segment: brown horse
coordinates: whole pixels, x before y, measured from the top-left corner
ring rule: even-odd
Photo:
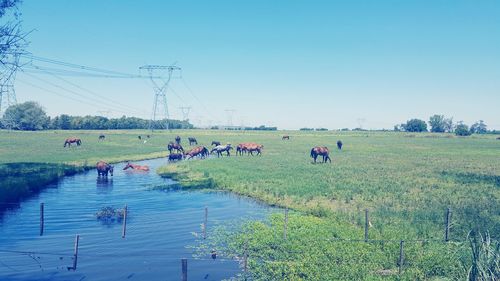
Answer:
[[[282,140],[290,140],[290,136],[288,135],[284,135],[283,137],[282,135]]]
[[[192,137],[190,137],[188,138],[189,144],[190,145],[198,145],[196,138]]]
[[[105,135],[104,134],[100,134],[98,140],[100,141],[105,140]]]
[[[175,141],[179,146],[181,142],[181,140],[180,136],[176,136],[175,139]]]
[[[183,159],[184,155],[179,153],[173,153],[168,156],[168,162],[172,162],[179,161]]]
[[[98,163],[97,161],[96,167],[98,175],[99,176],[103,176],[107,177],[109,172],[112,177],[113,175],[113,168],[115,167],[103,161],[99,161]]]
[[[168,148],[170,154],[172,154],[172,151],[175,150],[178,152],[184,152],[184,150],[182,146],[180,144],[176,143],[170,142],[167,147],[167,150]]]
[[[71,143],[76,143],[77,146],[80,146],[82,142],[81,139],[77,138],[67,138],[65,141],[64,146],[65,148],[67,144],[69,148],[71,145]]]
[[[321,155],[323,158],[323,163],[324,163],[328,160],[329,160],[331,164],[331,160],[329,156],[329,151],[327,147],[317,147],[319,146],[312,148],[310,154],[313,159],[315,164],[318,156],[319,155]]]
[[[132,168],[134,170],[144,171],[148,171],[150,170],[149,166],[145,165],[144,166],[133,164],[132,164],[129,162],[127,162],[126,166],[122,169],[124,170],[128,170],[126,169]]]
[[[202,158],[206,158],[204,157],[208,156],[209,152],[207,148],[202,146],[198,146],[189,151],[184,154],[184,157],[188,157],[188,160],[196,156],[200,156]]]
[[[253,155],[253,151],[257,151],[257,155],[261,155],[262,150],[264,146],[263,145],[251,142],[247,143],[242,143],[238,144],[236,150],[236,154],[242,155],[244,152],[248,152],[250,154],[248,155]]]

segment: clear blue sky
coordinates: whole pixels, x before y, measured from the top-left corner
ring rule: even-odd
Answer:
[[[24,0],[21,8],[24,30],[31,30],[29,51],[35,55],[79,64],[126,72],[139,73],[138,67],[145,64],[170,64],[175,62],[183,68],[182,75],[201,103],[190,94],[179,79],[173,81],[172,88],[178,94],[168,93],[171,116],[181,118],[179,106],[192,106],[191,120],[207,126],[208,122],[226,124],[226,109],[236,109],[233,124],[256,125],[265,124],[291,129],[303,127],[350,128],[357,127],[359,118],[366,120],[361,124],[366,128],[387,128],[412,118],[428,119],[430,115],[437,113],[470,123],[483,119],[490,128],[500,129],[500,1],[417,0],[413,1],[390,0],[342,1],[217,1],[120,1],[116,0],[56,1]],[[18,101],[35,100],[41,103],[51,115],[66,113],[75,115],[96,114],[100,110],[114,110],[109,116],[124,115],[124,105],[138,110],[127,114],[149,118],[153,97],[152,87],[147,80],[128,79],[64,78],[86,89],[120,103],[120,110],[107,103],[98,105],[78,102],[66,97],[76,96],[44,82],[48,81],[72,89],[86,101],[96,97],[48,75],[35,75],[43,80],[21,73],[16,84]],[[45,92],[31,85],[50,89],[58,94]]]

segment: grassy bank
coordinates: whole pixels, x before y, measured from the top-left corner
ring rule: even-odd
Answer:
[[[463,138],[445,134],[361,133],[347,133],[329,132],[323,133],[289,132],[291,141],[281,141],[281,133],[232,133],[211,137],[222,141],[234,143],[252,141],[264,144],[264,154],[260,157],[247,156],[184,162],[164,167],[158,172],[165,176],[174,176],[185,187],[197,187],[200,182],[210,182],[214,187],[253,197],[274,205],[286,206],[300,212],[297,219],[304,227],[297,227],[297,237],[304,237],[276,248],[269,245],[266,258],[277,262],[272,265],[282,268],[276,272],[296,272],[293,278],[286,278],[282,280],[300,280],[301,274],[325,268],[321,273],[333,274],[339,267],[329,265],[336,255],[344,251],[357,256],[367,252],[383,258],[375,258],[374,268],[368,267],[371,276],[376,279],[384,277],[376,272],[395,269],[399,249],[399,242],[378,245],[348,244],[341,246],[325,241],[325,237],[334,237],[337,232],[340,239],[364,239],[364,210],[369,209],[369,240],[401,241],[431,240],[429,243],[407,243],[414,257],[408,257],[408,280],[444,277],[454,279],[458,273],[465,274],[458,262],[459,258],[454,254],[464,257],[463,242],[472,228],[497,236],[500,231],[500,142],[491,136],[479,136]],[[269,236],[271,232],[281,230],[279,225],[265,226],[255,222],[252,227],[256,245],[253,254],[259,257],[266,245],[262,237]],[[327,145],[333,152],[333,164],[312,164],[309,155],[310,148],[316,145]],[[443,244],[444,232],[444,216],[447,208],[451,208],[452,218],[450,238],[458,243]],[[293,252],[301,245],[310,245],[310,240],[318,244],[317,249],[331,249],[331,256],[314,255],[314,248],[305,247],[300,255],[284,255]],[[263,273],[261,280],[278,280],[269,264],[258,263],[257,258],[254,270]],[[368,274],[359,270],[362,258],[357,263],[355,258],[342,278],[360,279],[358,274]],[[338,138],[345,143],[341,152],[334,147]],[[448,262],[441,253],[448,253],[455,260]],[[308,227],[318,229],[313,232],[306,232]],[[302,279],[321,280],[317,278],[303,277]],[[302,265],[301,260],[310,260]],[[309,234],[298,234],[302,231]]]
[[[67,175],[71,175],[89,168],[93,168],[97,161],[102,160],[111,163],[163,157],[167,154],[164,149],[167,138],[173,138],[173,135],[163,134],[156,134],[145,142],[137,138],[138,135],[146,136],[149,132],[137,130],[121,131],[50,131],[32,132],[4,131],[0,130],[0,206],[4,208],[16,203],[23,199],[36,194],[50,183],[54,182]],[[82,139],[82,147],[63,148],[65,138],[74,136]],[[98,137],[103,132],[106,136],[106,141],[98,141]]]

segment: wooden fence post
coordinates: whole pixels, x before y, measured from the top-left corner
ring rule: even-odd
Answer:
[[[365,209],[365,229],[364,238],[365,242],[368,242],[369,220],[369,213],[368,209]]]
[[[40,236],[43,236],[44,230],[44,203],[40,203]]]
[[[187,278],[187,260],[186,258],[182,258],[181,261],[182,270],[181,281],[185,281],[189,280]]]
[[[126,230],[127,216],[128,209],[127,205],[125,205],[124,210],[123,225],[122,234],[122,238],[125,238],[126,234]]]
[[[448,242],[449,240],[450,232],[451,214],[451,209],[449,208],[447,208],[447,210],[445,218],[445,241]]]
[[[284,240],[287,240],[287,232],[288,216],[288,208],[285,209],[284,225]]]
[[[208,207],[205,207],[205,214],[203,228],[203,239],[206,239],[207,235],[207,230],[208,214]]]
[[[71,268],[74,270],[76,270],[77,266],[78,253],[79,243],[79,235],[77,234],[75,238],[74,251],[73,267]]]
[[[402,240],[400,241],[400,245],[399,262],[399,274],[403,273],[402,272],[404,260],[404,240]]]

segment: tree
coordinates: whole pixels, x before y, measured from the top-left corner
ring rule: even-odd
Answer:
[[[11,106],[5,111],[3,118],[8,119],[14,124],[13,129],[26,130],[39,130],[46,129],[49,124],[49,119],[46,114],[43,108],[37,103],[32,101],[27,102]]]
[[[411,132],[427,132],[427,125],[425,121],[418,119],[411,119],[406,122],[406,124],[402,124],[402,129],[404,129],[404,131]]]
[[[17,6],[22,0],[0,0],[0,18],[2,19],[2,23],[0,26],[0,64],[3,73],[6,69],[14,72],[19,66],[18,61],[18,54],[22,53],[27,44],[26,39],[25,41],[26,34],[22,32],[20,23],[19,14],[17,11]],[[4,20],[5,17],[11,18],[10,19]]]
[[[431,132],[436,132],[440,133],[445,132],[446,126],[446,121],[444,115],[439,115],[435,114],[429,118],[429,124],[431,127]]]
[[[455,134],[459,136],[467,136],[471,135],[471,131],[470,131],[468,126],[461,121],[459,121],[455,129]]]
[[[487,132],[487,126],[484,122],[483,120],[479,120],[479,121],[473,124],[470,129],[471,133],[482,134],[488,133]]]
[[[450,133],[454,131],[454,126],[455,126],[453,122],[453,118],[452,117],[450,118],[445,118],[444,122],[444,126],[445,132],[449,132]]]

